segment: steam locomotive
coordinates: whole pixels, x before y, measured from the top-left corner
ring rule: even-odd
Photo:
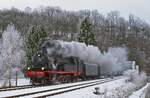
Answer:
[[[91,79],[95,79],[100,77],[100,66],[96,64],[88,63],[83,62],[83,61],[76,57],[64,57],[60,55],[50,55],[52,56],[47,55],[46,47],[42,47],[42,51],[40,51],[36,54],[35,55],[32,60],[32,66],[27,68],[27,72],[26,70],[25,75],[28,78],[30,78],[30,80],[33,85],[40,84],[47,84],[64,83],[73,82],[85,80]]]

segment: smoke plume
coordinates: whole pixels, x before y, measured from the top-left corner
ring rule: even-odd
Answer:
[[[87,63],[92,63],[100,65],[104,69],[105,69],[109,72],[113,72],[120,71],[127,67],[126,64],[128,61],[127,54],[127,49],[125,48],[120,47],[114,48],[109,48],[107,52],[103,53],[97,47],[90,45],[87,46],[85,43],[81,43],[72,41],[73,42],[68,42],[57,40],[52,40],[45,42],[43,45],[43,47],[47,49],[47,52],[49,56],[54,55],[60,55],[64,57],[77,57],[81,59],[83,61]]]

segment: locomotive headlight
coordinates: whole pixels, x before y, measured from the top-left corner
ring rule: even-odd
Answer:
[[[26,68],[29,70],[30,70],[30,67]]]
[[[40,68],[43,70],[44,70],[44,67]]]
[[[40,54],[38,54],[38,57],[40,57]]]

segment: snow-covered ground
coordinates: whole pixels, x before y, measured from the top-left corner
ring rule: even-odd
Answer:
[[[135,91],[136,85],[130,82],[129,83],[126,79],[128,78],[123,78],[125,79],[121,79],[106,83],[95,86],[90,87],[82,89],[75,91],[70,92],[59,95],[54,96],[50,97],[47,98],[145,98],[145,95],[146,89],[150,84],[148,84],[140,89],[141,90]],[[95,92],[95,88],[98,87],[99,89],[100,94],[99,95],[95,95],[93,92]],[[136,91],[133,93],[131,92]],[[133,94],[130,96],[128,95]]]
[[[98,81],[98,80],[102,80],[102,81],[106,79],[99,79],[97,80],[85,81],[81,82],[73,83],[69,83],[57,85],[47,86],[41,87],[31,88],[18,90],[10,91],[0,92],[0,97],[15,96],[13,95],[24,94],[30,92],[30,93],[33,92],[41,91],[46,90],[58,88],[67,86],[76,85],[74,84],[78,85],[76,84],[82,84],[90,82]]]
[[[29,85],[30,84],[30,80],[25,78],[21,78],[17,80],[17,86],[25,85]],[[16,86],[16,80],[15,79],[11,79],[11,84],[12,86]],[[2,87],[5,81],[5,79],[1,80],[0,81],[0,87]],[[7,80],[7,84],[8,86],[8,82]]]
[[[124,85],[125,83],[126,78],[122,78],[124,79],[120,79],[113,81],[109,82],[94,86],[86,88],[85,88],[78,90],[66,93],[65,93],[58,95],[50,97],[47,98],[103,98],[107,96],[107,94],[106,93],[111,91],[111,90],[119,87]],[[101,95],[96,95],[92,92],[95,92],[95,88],[98,87],[100,88],[100,91]]]
[[[134,94],[132,94],[132,95],[128,97],[131,98],[145,98],[146,90],[147,88],[150,84],[150,83],[146,83],[148,84],[146,85],[137,91],[132,93]]]
[[[127,98],[126,96],[130,95],[128,94],[133,94],[128,97],[130,98],[144,98],[146,90],[146,89],[150,83],[140,89],[140,90],[133,92],[135,90],[134,87],[135,85],[132,83],[127,81],[128,79],[127,77],[123,77],[123,78],[109,82],[101,84],[94,86],[89,87],[78,90],[73,91],[65,93],[62,94],[49,97],[47,98]],[[0,97],[4,97],[13,95],[24,94],[30,92],[34,92],[46,90],[57,88],[73,85],[78,84],[83,84],[91,81],[84,81],[82,82],[74,83],[70,83],[58,85],[49,86],[43,87],[31,88],[19,90],[11,91],[0,92]],[[18,84],[21,85],[29,84],[29,80],[23,79],[19,79]],[[94,94],[96,86],[97,87],[99,88],[99,93],[98,95]],[[102,81],[105,79],[101,79]],[[96,81],[98,80],[93,80]],[[39,93],[38,95],[40,95]],[[29,98],[28,96],[27,98]],[[15,84],[15,81],[14,82]]]

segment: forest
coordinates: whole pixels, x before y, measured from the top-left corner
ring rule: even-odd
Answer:
[[[47,6],[49,7],[41,7],[34,9],[29,8],[31,7],[26,7],[25,10],[20,10],[16,8],[6,9],[0,10],[0,36],[2,39],[2,34],[6,29],[9,24],[13,24],[23,38],[25,38],[25,37],[29,31],[31,31],[32,27],[41,27],[46,33],[47,31],[47,36],[51,38],[52,39],[56,39],[68,41],[78,41],[78,36],[80,36],[82,22],[88,17],[88,19],[90,22],[92,26],[92,32],[95,36],[95,45],[103,52],[108,51],[109,46],[110,47],[126,47],[128,50],[128,57],[130,61],[135,61],[139,65],[141,70],[145,70],[146,72],[150,72],[150,40],[150,25],[146,22],[138,17],[131,14],[128,17],[128,19],[126,19],[120,15],[121,14],[117,11],[112,11],[108,13],[105,15],[101,13],[96,10],[92,10],[68,11],[62,9],[58,7],[51,7]]]

